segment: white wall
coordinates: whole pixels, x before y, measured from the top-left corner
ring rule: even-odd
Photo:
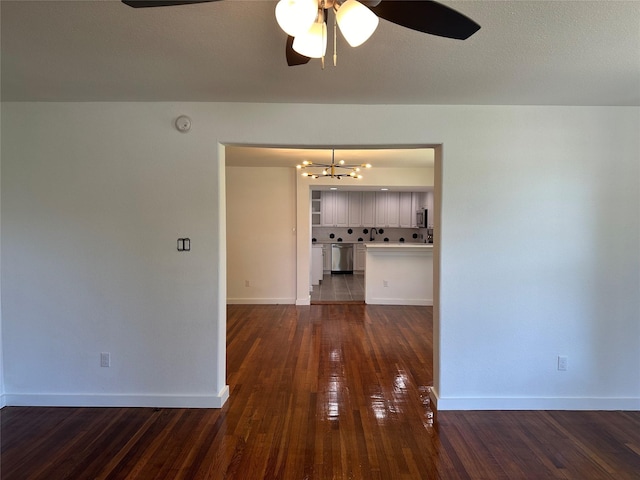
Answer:
[[[268,303],[295,304],[296,273],[296,219],[295,170],[290,168],[273,168],[226,167],[227,214],[227,303],[250,303],[255,304]]]
[[[0,282],[0,408],[5,407],[4,384],[3,352],[2,321],[1,291],[1,280]],[[1,132],[2,131],[1,124],[1,114],[0,117],[0,182],[1,180]],[[0,220],[0,246],[1,244],[1,222]],[[1,90],[1,74],[0,76],[0,92]],[[1,201],[0,203],[0,213],[1,211]],[[1,271],[1,264],[0,262],[0,273]],[[0,58],[0,65],[2,63]],[[1,23],[1,18],[0,19],[0,25]],[[0,52],[2,51],[0,47]],[[0,217],[1,219],[1,212]],[[0,194],[1,197],[1,191]],[[0,248],[1,251],[1,245]]]
[[[333,130],[331,142],[336,145],[442,145],[442,249],[436,263],[441,270],[436,391],[440,408],[640,408],[640,287],[639,108],[624,108],[271,105],[243,104],[8,103],[2,105],[2,291],[5,388],[8,403],[121,404],[163,403],[190,404],[224,402],[224,304],[227,288],[217,280],[226,268],[219,252],[225,241],[224,183],[217,143],[280,146],[327,145],[326,133],[316,127],[337,118],[350,128]],[[193,117],[192,132],[181,135],[171,125],[181,112]],[[192,253],[180,254],[174,248],[178,235],[192,238]],[[558,373],[555,358],[560,354],[569,356],[569,370]],[[99,368],[100,351],[111,351],[113,367]]]
[[[3,352],[2,320],[1,289],[1,278],[0,281],[0,408],[5,407],[4,382]],[[1,134],[2,130],[1,125],[1,114],[0,117],[0,184],[1,182],[1,149],[2,151],[1,144],[2,144],[1,140],[2,136]],[[1,238],[2,240],[1,231],[1,199],[0,202],[0,252],[1,250]],[[1,266],[1,259],[0,262],[0,273],[2,269]],[[0,92],[1,90],[1,81],[0,83]],[[1,197],[1,189],[0,191],[0,199]],[[0,62],[1,65],[1,59]]]

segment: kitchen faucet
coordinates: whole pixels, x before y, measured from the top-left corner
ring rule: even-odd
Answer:
[[[373,233],[375,229],[376,236],[378,234],[378,230],[375,228],[371,228],[370,233],[370,240],[371,242],[374,241],[374,238]]]

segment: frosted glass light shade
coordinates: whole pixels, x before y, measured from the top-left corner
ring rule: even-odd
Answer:
[[[317,0],[280,0],[275,7],[275,15],[279,25],[288,35],[295,36],[309,29],[316,19],[318,14],[318,4]]]
[[[341,5],[336,14],[337,23],[343,35],[351,47],[356,47],[362,44],[371,36],[378,26],[379,20],[377,16],[368,8],[356,0],[348,0]]]
[[[293,50],[294,50],[302,55],[312,58],[320,58],[325,55],[327,44],[327,33],[326,24],[323,22],[315,22],[307,32],[295,36],[292,46]]]

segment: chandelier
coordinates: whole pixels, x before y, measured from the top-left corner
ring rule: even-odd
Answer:
[[[349,45],[356,47],[362,44],[371,36],[378,26],[379,19],[369,8],[356,0],[285,0],[281,0],[276,4],[275,15],[278,23],[282,30],[293,38],[292,48],[298,53],[307,57],[324,59],[327,45],[327,31],[325,11],[330,9],[334,10],[334,66],[337,58],[335,50],[336,23]]]
[[[332,150],[332,158],[330,164],[315,163],[306,160],[301,163],[303,164],[296,165],[296,169],[300,170],[304,170],[301,174],[302,176],[316,179],[322,176],[330,178],[335,178],[339,180],[343,177],[348,177],[357,179],[361,179],[364,177],[360,174],[361,168],[367,169],[372,167],[371,164],[347,165],[344,160],[340,160],[337,164],[335,161],[335,150]],[[313,172],[305,171],[309,168],[323,169],[321,172]]]

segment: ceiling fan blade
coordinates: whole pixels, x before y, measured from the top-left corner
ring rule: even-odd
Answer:
[[[306,56],[300,54],[293,49],[293,45],[294,37],[292,36],[288,36],[286,44],[286,57],[288,66],[293,66],[307,64],[310,60],[310,58]]]
[[[383,0],[376,6],[371,7],[372,11],[382,18],[402,26],[421,32],[444,37],[463,40],[468,38],[480,29],[480,25],[464,15],[446,6],[432,0]]]
[[[220,0],[122,0],[122,3],[134,8],[159,7],[170,6],[183,5],[212,2]]]

